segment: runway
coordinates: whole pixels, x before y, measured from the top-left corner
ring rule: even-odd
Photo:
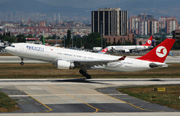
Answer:
[[[20,63],[21,61],[21,59],[19,57],[15,56],[0,56],[0,63]],[[168,56],[165,62],[168,63],[180,63],[180,56]],[[46,63],[46,62],[35,60],[28,59],[24,59],[24,63]],[[129,56],[127,57],[134,58],[141,57],[139,56]]]
[[[88,80],[82,79],[4,79],[0,80],[0,91],[7,93],[9,96],[17,101],[21,110],[13,113],[5,113],[1,114],[9,116],[14,115],[21,116],[27,115],[32,116],[36,115],[41,116],[49,115],[54,116],[58,115],[65,116],[79,115],[98,116],[121,116],[137,116],[135,115],[142,116],[140,115],[146,116],[155,115],[154,112],[158,116],[162,115],[164,116],[168,115],[175,116],[180,116],[180,111],[155,104],[152,104],[129,96],[125,94],[120,93],[114,89],[120,87],[128,86],[147,85],[153,85],[158,84],[156,85],[173,84],[180,84],[180,78],[176,79],[92,79]]]

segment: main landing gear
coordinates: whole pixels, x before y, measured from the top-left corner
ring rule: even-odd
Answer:
[[[23,65],[24,65],[23,58],[21,58],[21,60],[20,64]]]
[[[79,73],[86,77],[87,79],[91,79],[91,77],[88,73],[87,75],[87,71],[82,69],[78,71],[80,72]]]

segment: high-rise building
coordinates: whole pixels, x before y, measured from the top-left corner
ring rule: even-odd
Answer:
[[[137,16],[141,19],[139,20],[153,20],[154,18],[154,16],[153,15],[149,15],[146,13],[142,13]]]
[[[168,18],[167,21],[166,26],[167,34],[172,34],[172,32],[178,28],[178,20],[177,22],[176,18],[172,17],[174,18]]]
[[[172,34],[173,31],[177,29],[178,29],[178,20],[174,17],[161,17],[159,20],[160,25],[160,29],[165,29],[165,33],[170,34]]]
[[[142,20],[144,21],[140,21],[140,25],[139,32],[140,35],[147,35],[148,33],[148,21],[146,20]]]
[[[101,33],[102,31],[102,34],[108,36],[112,36],[127,35],[128,25],[128,13],[127,11],[123,11],[119,8],[110,8],[106,9],[100,9],[97,11],[92,11],[91,15],[92,17],[92,30],[93,34],[95,32]]]
[[[138,17],[132,16],[134,17],[130,17],[129,20],[129,32],[132,33],[137,34],[138,36],[139,32],[140,20],[140,18]]]
[[[156,20],[155,20],[153,15],[149,15],[146,13],[142,13],[137,16],[130,17],[129,22],[130,27],[129,28],[129,32],[132,33],[139,35],[152,35],[158,33],[159,33],[159,22]]]
[[[155,20],[148,20],[148,35],[152,35],[160,33],[159,32],[159,21],[154,19]]]
[[[159,25],[160,29],[165,29],[166,27],[166,17],[162,17],[160,18],[159,19]]]

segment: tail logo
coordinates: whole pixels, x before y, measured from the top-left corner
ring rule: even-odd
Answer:
[[[103,52],[107,52],[108,50],[108,48],[106,48],[101,51]]]
[[[157,48],[156,51],[156,55],[161,58],[165,57],[167,53],[167,49],[163,46],[161,46]]]
[[[148,44],[151,44],[151,40],[148,40]]]

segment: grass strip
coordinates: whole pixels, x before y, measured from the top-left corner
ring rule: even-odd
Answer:
[[[45,64],[44,63],[42,64],[25,64],[22,66],[19,64],[0,64],[0,78],[4,78],[2,79],[9,78],[85,78],[80,74],[79,73],[79,69],[63,70],[56,69],[56,67],[49,63]],[[154,69],[145,71],[133,72],[115,72],[99,70],[88,70],[88,72],[92,77],[93,78],[179,78],[180,72],[180,63],[176,63],[178,64],[169,64],[169,67],[165,68]]]
[[[3,112],[11,112],[19,110],[18,106],[17,108],[17,103],[13,100],[10,98],[5,94],[1,92],[0,93],[0,110],[1,114]]]
[[[137,98],[153,103],[155,103],[172,108],[176,109],[180,109],[180,97],[179,99],[180,93],[180,85],[166,85],[161,86],[153,86],[137,87],[121,88],[116,89],[118,90],[122,93],[127,94],[136,98]],[[154,91],[154,88],[165,88],[165,91]]]

